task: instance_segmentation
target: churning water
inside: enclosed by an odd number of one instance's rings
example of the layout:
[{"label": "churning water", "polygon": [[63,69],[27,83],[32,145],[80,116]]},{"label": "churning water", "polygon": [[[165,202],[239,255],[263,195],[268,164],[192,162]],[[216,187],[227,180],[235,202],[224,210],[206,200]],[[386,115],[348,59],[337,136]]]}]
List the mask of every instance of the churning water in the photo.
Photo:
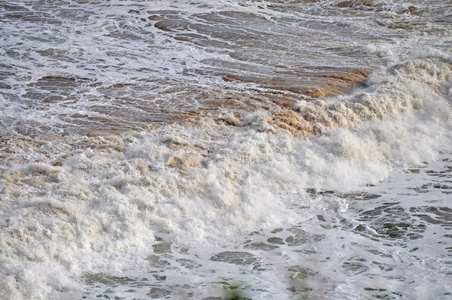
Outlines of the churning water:
[{"label": "churning water", "polygon": [[0,0],[0,299],[225,299],[238,296],[251,299],[446,299],[452,298],[452,2],[448,0],[268,0],[180,1],[122,0]]}]

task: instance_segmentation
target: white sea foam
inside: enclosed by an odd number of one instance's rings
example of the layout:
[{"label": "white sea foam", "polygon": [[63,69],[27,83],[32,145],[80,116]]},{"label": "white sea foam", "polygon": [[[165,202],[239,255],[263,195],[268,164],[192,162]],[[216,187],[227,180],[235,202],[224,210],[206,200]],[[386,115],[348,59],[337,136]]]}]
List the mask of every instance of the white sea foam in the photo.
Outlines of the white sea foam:
[{"label": "white sea foam", "polygon": [[[305,298],[320,299],[450,297],[450,184],[452,137],[452,74],[447,21],[450,4],[413,0],[413,5],[395,1],[328,1],[309,3],[286,1],[236,1],[185,3],[179,1],[152,3],[133,1],[92,2],[63,0],[67,8],[43,2],[12,5],[1,4],[5,37],[0,55],[2,101],[0,187],[0,299],[44,299],[112,297],[181,299],[225,296],[224,288],[239,286],[249,298]],[[365,85],[348,94],[315,100],[298,94],[283,82],[325,73],[325,79],[338,69],[372,69]],[[165,110],[180,112],[206,109],[205,99],[223,101],[231,95],[241,98],[236,103],[256,111],[237,113],[229,106],[218,114],[138,132],[127,130],[141,126]],[[298,99],[294,107],[271,109],[259,95],[279,95],[271,100]],[[111,131],[82,135],[83,130],[102,130],[105,126]],[[275,86],[262,85],[258,79],[267,77]],[[224,81],[228,73],[245,80]],[[36,135],[20,135],[17,131]]]},{"label": "white sea foam", "polygon": [[[133,270],[143,270],[143,261],[156,250],[150,246],[158,240],[171,241],[173,248],[212,249],[236,247],[245,242],[247,234],[257,231],[270,231],[275,228],[288,228],[312,217],[293,207],[312,207],[316,201],[327,201],[323,215],[334,219],[334,214],[343,215],[347,210],[346,206],[330,214],[328,210],[340,203],[333,199],[312,199],[305,190],[348,192],[360,189],[367,184],[375,184],[389,175],[393,168],[417,165],[436,158],[438,151],[450,149],[452,121],[450,94],[451,66],[425,59],[411,61],[377,71],[368,78],[369,87],[350,96],[335,99],[331,104],[314,105],[300,102],[298,108],[302,114],[308,106],[311,114],[324,115],[324,132],[307,139],[295,139],[289,134],[274,134],[270,124],[261,117],[248,122],[251,126],[233,127],[209,120],[192,125],[170,125],[143,133],[122,137],[123,150],[82,149],[64,155],[59,166],[52,166],[53,156],[43,159],[35,150],[15,149],[17,155],[23,155],[28,163],[16,164],[12,158],[9,171],[4,172],[1,182],[2,196],[2,297],[20,299],[45,297],[79,289],[78,276],[89,273],[115,273]],[[354,284],[333,282],[329,286],[335,286],[335,295],[349,297],[347,289]],[[331,106],[342,108],[332,111],[341,115],[345,122],[327,121]],[[331,249],[331,255],[340,249]]]}]

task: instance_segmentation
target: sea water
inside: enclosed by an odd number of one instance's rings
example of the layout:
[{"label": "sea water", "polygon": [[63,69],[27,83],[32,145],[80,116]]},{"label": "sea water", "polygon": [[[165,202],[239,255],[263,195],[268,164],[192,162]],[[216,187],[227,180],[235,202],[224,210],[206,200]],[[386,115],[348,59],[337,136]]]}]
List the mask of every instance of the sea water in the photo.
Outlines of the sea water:
[{"label": "sea water", "polygon": [[0,160],[0,299],[224,299],[235,297],[258,299],[445,299],[452,298],[452,56],[452,3],[447,0],[301,0],[150,1],[138,0],[21,0],[0,2]]}]

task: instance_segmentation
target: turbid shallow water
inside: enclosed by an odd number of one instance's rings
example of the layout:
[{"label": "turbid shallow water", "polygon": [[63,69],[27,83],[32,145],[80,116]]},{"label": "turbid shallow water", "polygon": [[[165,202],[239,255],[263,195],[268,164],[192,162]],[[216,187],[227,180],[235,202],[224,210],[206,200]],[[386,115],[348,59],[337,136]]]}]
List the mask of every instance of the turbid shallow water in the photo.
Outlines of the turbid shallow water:
[{"label": "turbid shallow water", "polygon": [[452,2],[436,0],[340,1],[64,1],[0,1],[1,28],[0,67],[0,299],[223,299],[236,294],[252,299],[447,299],[451,298],[452,155],[452,67],[451,48]]}]

